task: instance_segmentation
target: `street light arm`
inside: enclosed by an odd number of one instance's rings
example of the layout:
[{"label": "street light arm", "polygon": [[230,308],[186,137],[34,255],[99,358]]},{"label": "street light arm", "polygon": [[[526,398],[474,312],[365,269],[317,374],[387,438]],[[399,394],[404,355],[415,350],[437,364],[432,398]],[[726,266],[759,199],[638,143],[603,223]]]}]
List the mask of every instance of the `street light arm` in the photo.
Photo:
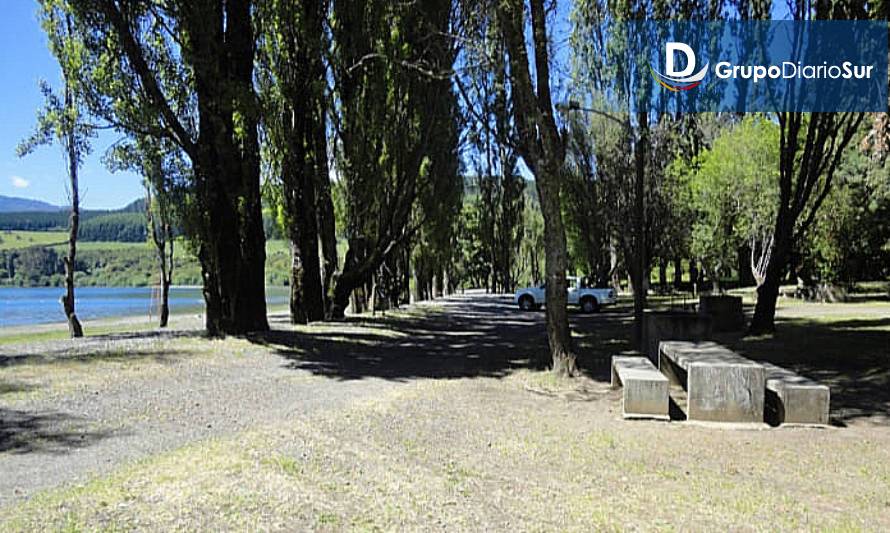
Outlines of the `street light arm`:
[{"label": "street light arm", "polygon": [[577,101],[570,101],[567,103],[560,102],[555,105],[556,109],[563,112],[578,111],[594,114],[611,120],[625,127],[628,127],[628,121],[621,119],[610,113],[595,109],[582,107]]}]

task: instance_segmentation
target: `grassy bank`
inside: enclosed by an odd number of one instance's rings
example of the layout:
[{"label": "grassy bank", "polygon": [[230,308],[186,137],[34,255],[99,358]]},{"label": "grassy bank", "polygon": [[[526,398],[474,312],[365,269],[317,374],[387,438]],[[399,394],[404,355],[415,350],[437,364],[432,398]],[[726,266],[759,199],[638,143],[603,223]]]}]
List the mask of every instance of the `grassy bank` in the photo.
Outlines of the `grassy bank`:
[{"label": "grassy bank", "polygon": [[[64,283],[61,259],[66,252],[67,233],[56,231],[2,231],[0,235],[0,254],[4,260],[0,262],[0,285],[11,286],[60,286]],[[147,243],[105,242],[79,242],[78,247],[76,281],[78,286],[131,287],[151,286],[157,284],[158,277],[156,256],[152,247]],[[281,240],[271,240],[267,242],[266,280],[268,285],[286,285],[290,267],[290,254],[288,242]],[[200,285],[202,281],[199,263],[185,241],[180,239],[176,245],[174,276],[174,283],[178,285]],[[14,262],[11,277],[9,265],[11,255]]]}]

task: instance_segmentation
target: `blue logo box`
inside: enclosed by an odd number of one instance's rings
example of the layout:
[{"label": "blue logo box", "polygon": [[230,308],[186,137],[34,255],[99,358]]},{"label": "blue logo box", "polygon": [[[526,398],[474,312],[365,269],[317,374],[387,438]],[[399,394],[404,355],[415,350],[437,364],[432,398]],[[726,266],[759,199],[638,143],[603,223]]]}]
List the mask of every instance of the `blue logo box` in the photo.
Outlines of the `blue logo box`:
[{"label": "blue logo box", "polygon": [[677,21],[629,21],[610,25],[607,29],[613,39],[628,45],[615,48],[606,62],[623,62],[626,68],[614,70],[625,73],[630,79],[614,81],[625,91],[616,91],[606,87],[604,93],[614,97],[593,98],[612,108],[624,107],[613,95],[629,92],[623,100],[634,108],[660,112],[763,112],[780,111],[803,112],[886,112],[888,108],[888,25],[886,21],[733,21],[711,22]]}]

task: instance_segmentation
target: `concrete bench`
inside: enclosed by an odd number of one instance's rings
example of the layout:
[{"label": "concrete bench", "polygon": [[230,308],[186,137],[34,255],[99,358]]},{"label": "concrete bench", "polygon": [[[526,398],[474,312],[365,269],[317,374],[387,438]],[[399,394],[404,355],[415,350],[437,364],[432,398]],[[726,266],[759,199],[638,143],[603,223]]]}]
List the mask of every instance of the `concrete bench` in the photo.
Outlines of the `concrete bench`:
[{"label": "concrete bench", "polygon": [[797,424],[828,425],[829,421],[830,389],[826,386],[804,377],[784,368],[768,363],[762,363],[766,373],[766,405],[767,421],[775,425],[788,423]]},{"label": "concrete bench", "polygon": [[720,422],[764,423],[765,370],[762,365],[745,358],[714,342],[664,341],[659,344],[659,367],[673,382],[684,386],[687,394],[687,419],[692,420]]},{"label": "concrete bench", "polygon": [[611,384],[613,388],[623,387],[623,417],[628,418],[652,418],[669,420],[669,381],[645,356],[612,356],[612,373]]}]

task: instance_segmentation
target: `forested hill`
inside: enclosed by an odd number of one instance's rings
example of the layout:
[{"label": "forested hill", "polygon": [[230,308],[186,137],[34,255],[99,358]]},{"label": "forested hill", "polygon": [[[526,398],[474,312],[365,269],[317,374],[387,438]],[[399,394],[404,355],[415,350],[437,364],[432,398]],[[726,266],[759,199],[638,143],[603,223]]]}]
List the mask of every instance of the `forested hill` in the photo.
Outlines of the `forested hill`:
[{"label": "forested hill", "polygon": [[[79,236],[82,241],[142,242],[146,241],[146,227],[143,200],[137,200],[118,210],[83,210],[80,215],[81,221]],[[69,212],[62,207],[55,210],[0,212],[0,231],[49,231],[67,229]]]},{"label": "forested hill", "polygon": [[62,208],[42,201],[24,198],[0,195],[0,213],[17,212],[54,212],[62,210]]}]

